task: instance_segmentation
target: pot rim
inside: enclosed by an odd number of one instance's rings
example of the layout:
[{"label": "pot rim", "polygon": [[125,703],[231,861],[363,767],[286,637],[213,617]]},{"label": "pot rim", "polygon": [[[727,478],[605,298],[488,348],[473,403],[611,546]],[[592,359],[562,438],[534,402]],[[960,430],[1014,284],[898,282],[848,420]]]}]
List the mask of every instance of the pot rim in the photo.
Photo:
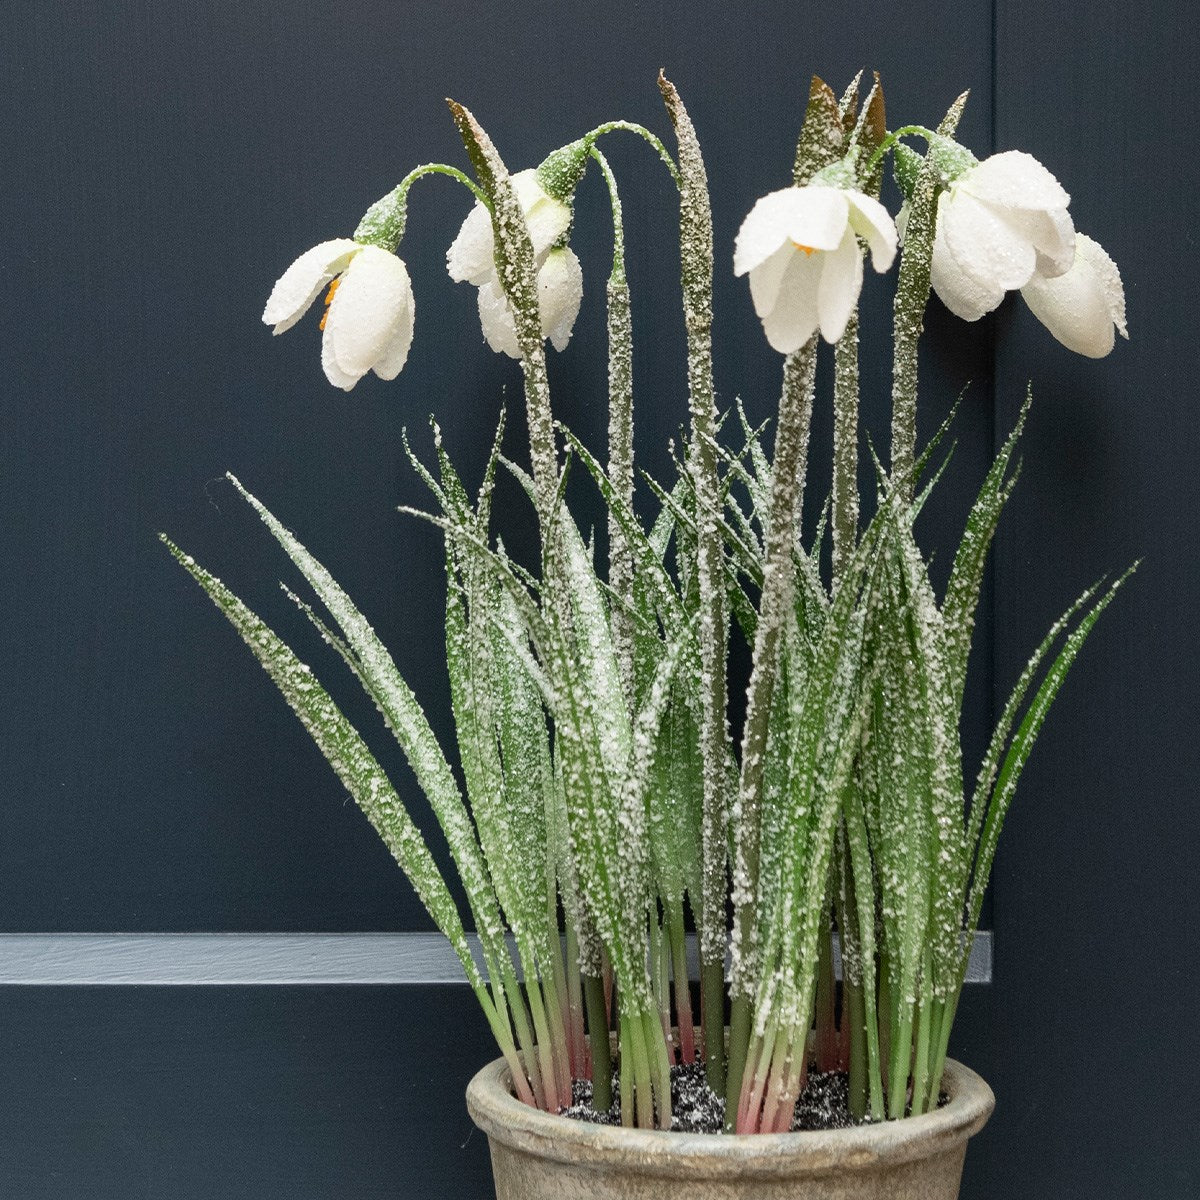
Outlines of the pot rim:
[{"label": "pot rim", "polygon": [[512,1092],[511,1073],[502,1057],[482,1068],[467,1085],[467,1106],[473,1120],[491,1139],[535,1157],[573,1164],[633,1168],[643,1175],[698,1179],[797,1177],[860,1171],[932,1157],[966,1141],[985,1124],[995,1105],[994,1092],[980,1076],[955,1060],[947,1059],[941,1087],[950,1099],[940,1109],[919,1116],[838,1130],[750,1135],[680,1133],[597,1125],[542,1111],[522,1103]]}]

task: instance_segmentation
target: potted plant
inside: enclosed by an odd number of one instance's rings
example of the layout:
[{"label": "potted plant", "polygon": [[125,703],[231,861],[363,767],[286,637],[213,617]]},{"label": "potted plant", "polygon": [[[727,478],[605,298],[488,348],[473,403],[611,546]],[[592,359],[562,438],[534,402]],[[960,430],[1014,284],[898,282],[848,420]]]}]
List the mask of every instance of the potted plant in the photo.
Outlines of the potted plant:
[{"label": "potted plant", "polygon": [[[743,222],[732,254],[772,347],[783,356],[780,404],[770,432],[716,406],[711,335],[714,246],[704,159],[677,89],[659,77],[675,136],[674,153],[644,126],[609,121],[514,175],[469,110],[450,103],[475,176],[443,163],[419,166],[366,212],[353,237],[324,242],[300,256],[275,284],[263,320],[282,333],[326,292],[321,361],[331,383],[348,391],[369,369],[389,380],[402,370],[414,332],[414,290],[399,252],[416,180],[449,176],[475,201],[446,257],[451,278],[475,286],[486,341],[522,363],[529,434],[527,466],[501,455],[503,416],[481,484],[470,492],[435,433],[433,466],[404,445],[430,492],[447,562],[446,651],[463,785],[378,635],[322,565],[261,502],[230,476],[304,577],[320,608],[293,597],[379,707],[437,817],[462,881],[481,952],[476,961],[451,894],[390,780],[306,664],[227,588],[166,538],[165,543],[245,638],[391,851],[457,954],[502,1053],[469,1087],[470,1112],[491,1138],[498,1196],[956,1196],[966,1140],[986,1121],[994,1100],[984,1081],[947,1058],[947,1045],[1002,821],[1046,712],[1083,642],[1125,577],[1089,588],[1051,629],[1017,681],[968,792],[958,730],[971,636],[990,541],[1015,480],[1013,460],[1029,401],[980,486],[943,592],[936,594],[912,525],[937,488],[942,430],[922,449],[916,435],[918,342],[931,289],[960,318],[976,321],[1016,288],[1057,339],[1080,353],[1102,357],[1125,330],[1121,277],[1104,250],[1074,229],[1064,188],[1031,156],[1011,150],[980,161],[954,138],[965,94],[936,127],[887,127],[881,83],[840,96],[814,78],[788,185],[760,199]],[[677,188],[690,421],[673,481],[645,480],[653,521],[635,503],[631,315],[619,190],[600,143],[617,131],[644,137]],[[579,309],[583,274],[570,245],[575,191],[588,169],[601,174],[611,199],[615,253],[607,287],[609,438],[603,461],[553,417],[544,346],[566,347]],[[859,498],[858,304],[865,258],[882,274],[898,259],[889,465],[874,460],[874,492]],[[832,345],[833,484],[814,539],[800,537],[820,342]],[[540,531],[540,562],[516,563],[492,532],[492,490],[500,470],[521,482]],[[567,464],[591,477],[607,505],[608,561],[601,565],[563,498]],[[729,642],[734,624],[752,649],[744,725],[735,737],[728,726]],[[808,1084],[841,1094],[832,1128],[793,1132]],[[686,949],[689,917],[699,946],[699,1012],[693,1005]],[[889,162],[905,201],[896,220],[878,198]]]}]

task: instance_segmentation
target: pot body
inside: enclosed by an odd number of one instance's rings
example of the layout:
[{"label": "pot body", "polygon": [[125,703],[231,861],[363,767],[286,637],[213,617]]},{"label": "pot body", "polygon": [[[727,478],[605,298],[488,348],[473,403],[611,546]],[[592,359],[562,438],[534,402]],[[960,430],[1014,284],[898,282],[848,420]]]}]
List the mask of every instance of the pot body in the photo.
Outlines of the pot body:
[{"label": "pot body", "polygon": [[948,1059],[942,1085],[949,1101],[932,1114],[836,1131],[742,1136],[667,1133],[594,1125],[542,1112],[520,1102],[511,1092],[511,1077],[502,1059],[482,1069],[469,1084],[467,1098],[470,1115],[489,1138],[497,1200],[957,1200],[967,1141],[987,1120],[996,1102],[988,1084],[964,1066]]}]

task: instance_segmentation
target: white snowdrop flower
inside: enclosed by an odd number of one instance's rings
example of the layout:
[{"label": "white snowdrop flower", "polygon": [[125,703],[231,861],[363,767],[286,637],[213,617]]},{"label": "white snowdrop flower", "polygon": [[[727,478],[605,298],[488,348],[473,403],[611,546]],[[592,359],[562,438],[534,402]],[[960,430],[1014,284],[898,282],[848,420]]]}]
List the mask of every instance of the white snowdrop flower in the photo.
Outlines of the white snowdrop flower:
[{"label": "white snowdrop flower", "polygon": [[[570,205],[548,194],[539,181],[537,170],[532,167],[511,176],[511,183],[528,226],[536,262],[540,266],[551,249],[569,229],[572,215]],[[447,253],[447,268],[452,280],[480,286],[496,276],[492,219],[486,207],[477,201]]]},{"label": "white snowdrop flower", "polygon": [[1007,291],[1023,288],[1036,273],[1047,279],[1063,274],[1070,268],[1075,254],[1074,228],[1067,210],[1071,198],[1050,172],[1030,154],[1007,150],[968,167],[939,195],[931,269],[931,284],[946,307],[964,320],[975,321],[998,306]]},{"label": "white snowdrop flower", "polygon": [[884,272],[892,265],[898,240],[894,222],[881,203],[858,191],[820,184],[781,189],[760,199],[743,222],[735,241],[734,272],[738,276],[748,273],[752,299],[771,347],[784,354],[800,349],[818,329],[827,342],[835,342],[842,334],[857,301],[862,286],[863,268],[856,237],[866,239],[876,271]]},{"label": "white snowdrop flower", "polygon": [[[549,251],[538,273],[538,296],[543,337],[548,337],[556,350],[561,351],[566,347],[581,305],[583,289],[582,271],[578,258],[569,247],[558,247]],[[508,301],[497,279],[493,277],[480,286],[478,294],[479,313],[483,331],[491,350],[517,358],[521,357],[513,315]]]},{"label": "white snowdrop flower", "polygon": [[[529,229],[537,270],[543,332],[558,351],[564,349],[569,339],[582,297],[582,274],[578,260],[570,249],[559,244],[571,226],[571,205],[549,194],[539,180],[537,170],[530,168],[512,176],[511,182]],[[447,253],[447,269],[453,281],[470,283],[479,288],[479,308],[482,330],[492,350],[520,358],[512,314],[496,272],[494,236],[491,215],[482,203],[476,202]]]},{"label": "white snowdrop flower", "polygon": [[1074,262],[1067,272],[1049,278],[1037,272],[1020,291],[1030,308],[1056,339],[1069,349],[1087,357],[1102,358],[1112,351],[1115,341],[1115,331],[1127,338],[1124,290],[1117,265],[1102,247],[1087,235],[1076,233]]},{"label": "white snowdrop flower", "polygon": [[399,258],[380,247],[344,238],[323,242],[298,257],[275,284],[263,313],[263,322],[272,325],[276,335],[294,326],[327,286],[326,311],[322,319],[322,366],[331,384],[348,391],[370,370],[384,380],[394,379],[405,363],[413,338],[415,303],[407,268]]}]

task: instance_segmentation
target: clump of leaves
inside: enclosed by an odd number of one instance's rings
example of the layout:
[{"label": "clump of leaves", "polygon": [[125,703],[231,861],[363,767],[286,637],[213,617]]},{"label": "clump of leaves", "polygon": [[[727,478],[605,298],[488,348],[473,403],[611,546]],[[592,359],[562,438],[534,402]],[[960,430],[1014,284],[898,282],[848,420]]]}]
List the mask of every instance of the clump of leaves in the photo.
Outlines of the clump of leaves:
[{"label": "clump of leaves", "polygon": [[[695,131],[675,87],[659,78],[678,147],[674,156],[645,128],[611,121],[550,155],[535,175],[540,217],[469,110],[450,104],[476,177],[439,163],[418,168],[369,212],[322,281],[341,271],[358,298],[379,266],[356,267],[362,248],[394,252],[406,228],[409,187],[425,175],[448,176],[472,189],[492,238],[478,279],[489,338],[508,321],[524,374],[530,449],[529,469],[501,457],[502,420],[479,488],[472,497],[434,430],[434,465],[404,446],[435,502],[423,516],[443,531],[446,573],[446,654],[463,785],[386,647],[330,574],[266,507],[230,476],[304,579],[313,599],[293,597],[375,703],[432,808],[460,876],[481,950],[477,964],[450,892],[392,782],[308,666],[221,582],[163,539],[250,646],[389,848],[458,955],[524,1101],[555,1112],[571,1104],[572,1080],[591,1079],[597,1108],[610,1107],[614,1030],[623,1123],[670,1127],[670,1066],[700,1060],[737,1133],[787,1131],[809,1067],[847,1069],[853,1114],[882,1121],[936,1106],[948,1039],[1002,823],[1046,713],[1084,641],[1126,577],[1089,588],[1051,629],[1015,685],[968,796],[959,733],[969,650],[989,546],[1016,477],[1014,457],[1028,401],[972,505],[944,594],[937,597],[912,527],[939,479],[926,470],[943,433],[916,453],[917,351],[938,237],[939,199],[974,159],[953,141],[965,95],[934,131],[912,126],[888,133],[879,79],[861,98],[857,78],[840,98],[814,78],[784,205],[830,207],[831,188],[850,198],[836,273],[812,295],[808,331],[785,356],[771,455],[739,407],[736,421],[716,409],[712,346],[713,236],[705,166]],[[690,422],[672,483],[643,479],[657,510],[647,525],[635,500],[632,330],[620,194],[598,139],[620,130],[641,134],[666,164],[677,189]],[[565,251],[574,188],[595,163],[611,196],[615,249],[607,290],[609,442],[606,462],[554,420],[546,368],[542,303],[565,303],[542,276],[552,252]],[[878,465],[873,517],[862,526],[858,490],[858,298],[865,242],[877,259],[889,246],[878,216],[884,157],[894,151],[909,207],[895,305],[891,470]],[[834,338],[832,493],[814,541],[800,540],[821,325]],[[342,387],[369,369],[394,374],[412,336],[410,293],[365,358],[345,342],[349,307],[331,295],[327,369]],[[492,495],[502,469],[524,488],[538,520],[541,562],[532,572],[511,560],[493,530]],[[569,461],[592,477],[608,509],[608,563],[600,563],[563,499]],[[752,647],[745,725],[735,743],[727,719],[731,620]],[[808,246],[788,233],[767,276],[750,269],[757,304],[808,264],[833,246]],[[693,923],[700,949],[700,1037],[696,1039],[685,930]],[[491,269],[505,312],[485,310]],[[912,134],[927,140],[924,158],[898,140]],[[790,335],[764,314],[772,344]],[[546,219],[567,230],[544,247]],[[841,944],[842,988],[835,986],[835,936]],[[833,571],[820,569],[826,531]]]}]

